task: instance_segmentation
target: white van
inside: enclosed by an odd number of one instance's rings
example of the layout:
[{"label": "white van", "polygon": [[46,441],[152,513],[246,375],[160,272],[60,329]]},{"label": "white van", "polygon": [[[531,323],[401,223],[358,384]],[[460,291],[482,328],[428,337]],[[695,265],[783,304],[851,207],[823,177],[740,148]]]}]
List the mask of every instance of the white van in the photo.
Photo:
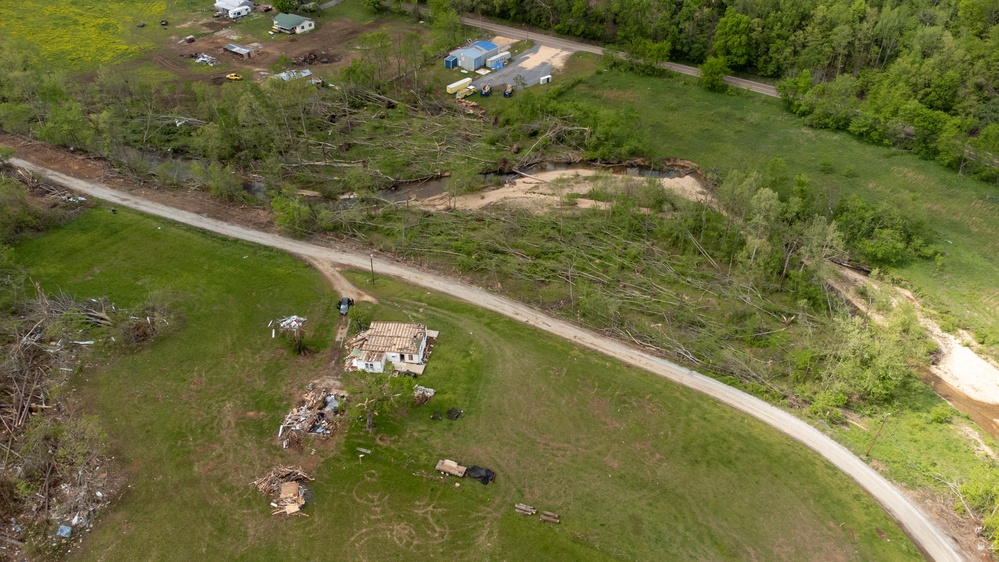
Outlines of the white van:
[{"label": "white van", "polygon": [[230,10],[228,15],[230,19],[235,19],[246,16],[252,12],[252,8],[248,6],[242,6],[237,8]]}]

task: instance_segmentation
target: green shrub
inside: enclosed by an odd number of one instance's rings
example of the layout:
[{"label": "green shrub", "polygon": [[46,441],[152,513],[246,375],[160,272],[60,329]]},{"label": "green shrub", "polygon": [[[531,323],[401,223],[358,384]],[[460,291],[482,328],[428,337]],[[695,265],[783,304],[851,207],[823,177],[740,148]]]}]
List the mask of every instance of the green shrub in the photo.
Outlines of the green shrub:
[{"label": "green shrub", "polygon": [[954,416],[954,412],[953,408],[946,404],[941,404],[933,409],[930,413],[930,423],[945,424],[950,422]]}]

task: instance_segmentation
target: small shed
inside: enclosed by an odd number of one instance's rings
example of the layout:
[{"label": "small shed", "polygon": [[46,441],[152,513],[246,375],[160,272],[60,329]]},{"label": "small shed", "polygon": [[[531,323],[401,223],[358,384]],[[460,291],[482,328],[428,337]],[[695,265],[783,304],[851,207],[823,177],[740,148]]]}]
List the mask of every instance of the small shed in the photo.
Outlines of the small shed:
[{"label": "small shed", "polygon": [[469,71],[473,71],[485,65],[485,60],[497,54],[498,48],[496,45],[488,41],[479,41],[457,50],[451,52],[450,55],[456,57],[458,66]]},{"label": "small shed", "polygon": [[232,53],[245,59],[252,58],[253,54],[253,50],[251,48],[239,45],[234,43],[232,44],[228,44],[223,47],[224,51]]},{"label": "small shed", "polygon": [[298,15],[281,13],[274,17],[272,31],[293,34],[300,34],[309,32],[315,28],[315,24],[314,20]]},{"label": "small shed", "polygon": [[458,61],[457,57],[453,55],[448,55],[444,60],[445,68],[450,69],[455,69],[458,65]]}]

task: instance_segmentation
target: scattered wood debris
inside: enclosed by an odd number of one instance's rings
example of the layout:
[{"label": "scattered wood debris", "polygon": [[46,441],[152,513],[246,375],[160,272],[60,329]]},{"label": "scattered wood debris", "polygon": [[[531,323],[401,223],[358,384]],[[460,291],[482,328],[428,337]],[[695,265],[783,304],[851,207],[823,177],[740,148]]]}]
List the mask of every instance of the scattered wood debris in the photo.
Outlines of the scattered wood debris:
[{"label": "scattered wood debris", "polygon": [[289,466],[278,466],[273,469],[265,476],[260,478],[253,482],[260,492],[271,498],[272,515],[308,515],[301,511],[306,502],[305,497],[306,489],[301,483],[314,480],[307,475],[301,467]]},{"label": "scattered wood debris", "polygon": [[455,103],[466,111],[467,114],[483,113],[484,109],[481,108],[479,104],[475,102],[462,99],[455,99]]},{"label": "scattered wood debris", "polygon": [[303,66],[317,64],[328,64],[338,62],[341,60],[341,56],[337,55],[322,50],[320,51],[311,51],[295,57],[291,59],[291,64],[298,66]]},{"label": "scattered wood debris", "polygon": [[448,419],[452,420],[456,420],[463,417],[463,410],[459,409],[455,407],[453,407],[448,410],[447,415]]},{"label": "scattered wood debris", "polygon": [[313,434],[322,437],[328,437],[336,433],[341,424],[341,418],[344,412],[347,395],[338,381],[327,380],[323,382],[322,386],[310,382],[309,388],[298,405],[287,414],[279,429],[278,438],[282,440],[283,449],[300,442],[305,434]]}]

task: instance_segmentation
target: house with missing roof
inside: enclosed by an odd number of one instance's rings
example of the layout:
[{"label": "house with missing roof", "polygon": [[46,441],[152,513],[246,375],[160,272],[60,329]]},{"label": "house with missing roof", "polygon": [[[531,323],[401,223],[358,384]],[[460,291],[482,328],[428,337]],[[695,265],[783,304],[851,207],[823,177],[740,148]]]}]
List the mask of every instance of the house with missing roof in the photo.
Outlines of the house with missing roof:
[{"label": "house with missing roof", "polygon": [[425,324],[393,322],[372,322],[368,329],[360,333],[348,342],[348,347],[351,351],[347,357],[347,368],[378,373],[385,372],[386,365],[391,363],[397,371],[418,375],[422,374],[429,354],[429,348],[440,332],[433,330],[428,330]]}]

